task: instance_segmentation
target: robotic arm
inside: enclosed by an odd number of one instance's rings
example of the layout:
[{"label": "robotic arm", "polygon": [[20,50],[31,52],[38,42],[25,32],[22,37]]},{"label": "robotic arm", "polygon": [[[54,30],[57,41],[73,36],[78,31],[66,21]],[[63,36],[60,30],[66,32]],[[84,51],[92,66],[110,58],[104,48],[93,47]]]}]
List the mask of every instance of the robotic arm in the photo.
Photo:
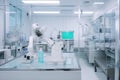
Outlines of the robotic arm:
[{"label": "robotic arm", "polygon": [[39,40],[46,42],[51,49],[51,56],[46,57],[45,60],[45,61],[50,62],[63,62],[62,55],[61,56],[62,51],[61,50],[63,46],[63,43],[60,41],[54,41],[51,39],[43,36],[43,34],[45,30],[41,27],[38,26],[38,24],[33,24],[33,31],[32,36],[30,36],[29,40],[28,51],[29,51],[28,55],[33,56],[34,56],[34,42],[40,43],[39,42],[41,41]]},{"label": "robotic arm", "polygon": [[54,45],[54,41],[52,39],[45,37],[44,37],[43,33],[44,35],[45,29],[41,27],[37,24],[33,24],[32,29],[32,34],[29,38],[29,42],[28,47],[29,54],[32,54],[30,55],[34,54],[34,44],[37,43],[42,42],[43,41],[47,43],[49,47],[52,47]]}]

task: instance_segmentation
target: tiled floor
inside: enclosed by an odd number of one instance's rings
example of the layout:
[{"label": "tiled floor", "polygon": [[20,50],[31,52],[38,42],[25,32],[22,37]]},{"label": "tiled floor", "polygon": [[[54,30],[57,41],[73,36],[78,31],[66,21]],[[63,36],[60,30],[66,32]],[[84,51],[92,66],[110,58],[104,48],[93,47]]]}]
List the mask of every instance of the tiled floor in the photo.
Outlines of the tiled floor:
[{"label": "tiled floor", "polygon": [[107,80],[105,74],[104,76],[104,72],[103,74],[101,70],[98,70],[98,72],[94,72],[94,66],[88,63],[87,58],[85,56],[81,56],[81,58],[79,55],[79,59],[81,68],[81,80]]}]

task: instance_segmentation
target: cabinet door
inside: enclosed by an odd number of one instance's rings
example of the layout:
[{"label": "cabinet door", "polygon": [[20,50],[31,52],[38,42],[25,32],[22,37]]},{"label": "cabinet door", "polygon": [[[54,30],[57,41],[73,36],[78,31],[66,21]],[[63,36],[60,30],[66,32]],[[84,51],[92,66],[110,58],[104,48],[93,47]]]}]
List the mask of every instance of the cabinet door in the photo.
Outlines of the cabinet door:
[{"label": "cabinet door", "polygon": [[4,11],[2,10],[0,10],[0,49],[3,49],[4,45]]}]

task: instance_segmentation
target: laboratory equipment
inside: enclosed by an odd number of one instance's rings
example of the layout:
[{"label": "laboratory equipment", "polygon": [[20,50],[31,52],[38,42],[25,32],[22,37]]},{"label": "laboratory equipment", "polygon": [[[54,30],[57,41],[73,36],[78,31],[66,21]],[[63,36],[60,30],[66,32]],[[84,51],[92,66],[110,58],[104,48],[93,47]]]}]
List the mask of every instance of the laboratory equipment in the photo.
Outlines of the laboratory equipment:
[{"label": "laboratory equipment", "polygon": [[4,52],[5,51],[0,51],[0,64],[6,63],[5,62],[5,56],[3,55],[5,55]]},{"label": "laboratory equipment", "polygon": [[22,47],[25,45],[21,45],[20,32],[16,31],[12,32],[7,33],[5,45],[6,50],[7,49],[11,49],[11,54],[14,58],[22,55]]},{"label": "laboratory equipment", "polygon": [[33,31],[32,36],[30,36],[29,40],[28,51],[29,51],[27,55],[30,56],[36,57],[35,56],[38,54],[35,54],[34,49],[35,44],[37,43],[38,45],[38,43],[41,44],[44,42],[46,42],[51,49],[51,55],[46,58],[45,57],[45,62],[60,62],[64,63],[64,61],[62,57],[62,53],[61,48],[62,50],[63,45],[62,41],[59,40],[55,41],[51,40],[53,39],[48,38],[43,35],[44,31],[44,29],[37,24],[33,24]]},{"label": "laboratory equipment", "polygon": [[0,65],[4,64],[9,61],[13,59],[13,56],[11,54],[11,49],[1,49],[0,52]]},{"label": "laboratory equipment", "polygon": [[62,30],[61,35],[62,40],[73,40],[74,38],[74,32],[72,31],[63,31]]},{"label": "laboratory equipment", "polygon": [[[107,78],[107,80],[114,80],[115,75],[114,77],[115,70],[114,72],[115,64],[115,46],[116,42],[115,37],[115,27],[114,29],[115,25],[115,14],[114,16],[113,11],[112,13],[108,13],[101,16],[96,20],[99,22],[95,23],[98,25],[99,28],[98,31],[99,38],[97,42],[95,42],[95,45],[98,44],[96,50],[96,52],[94,60],[95,68],[95,72],[97,72],[97,67],[98,67],[106,74]],[[102,46],[100,45],[103,44]]]},{"label": "laboratory equipment", "polygon": [[73,52],[74,48],[74,31],[60,31],[60,33],[61,37],[60,35],[62,42],[63,40],[63,46],[64,44],[63,51],[66,52]]}]

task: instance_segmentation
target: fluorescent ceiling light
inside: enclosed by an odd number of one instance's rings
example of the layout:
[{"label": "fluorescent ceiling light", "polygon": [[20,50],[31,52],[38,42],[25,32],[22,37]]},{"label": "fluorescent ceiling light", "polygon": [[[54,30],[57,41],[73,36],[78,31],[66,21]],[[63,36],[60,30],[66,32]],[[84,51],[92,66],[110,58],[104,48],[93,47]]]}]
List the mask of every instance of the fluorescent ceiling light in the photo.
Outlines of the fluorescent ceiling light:
[{"label": "fluorescent ceiling light", "polygon": [[97,5],[103,5],[105,3],[103,2],[95,2],[92,4]]},{"label": "fluorescent ceiling light", "polygon": [[75,11],[74,14],[81,14],[81,12]]},{"label": "fluorescent ceiling light", "polygon": [[59,14],[61,12],[59,11],[35,11],[32,13],[37,14]]},{"label": "fluorescent ceiling light", "polygon": [[24,0],[21,2],[28,4],[60,4],[60,1],[58,0],[51,1],[49,0]]},{"label": "fluorescent ceiling light", "polygon": [[5,12],[8,14],[16,14],[16,12]]},{"label": "fluorescent ceiling light", "polygon": [[82,11],[84,12],[75,11],[74,14],[93,14],[95,12],[91,11]]}]

